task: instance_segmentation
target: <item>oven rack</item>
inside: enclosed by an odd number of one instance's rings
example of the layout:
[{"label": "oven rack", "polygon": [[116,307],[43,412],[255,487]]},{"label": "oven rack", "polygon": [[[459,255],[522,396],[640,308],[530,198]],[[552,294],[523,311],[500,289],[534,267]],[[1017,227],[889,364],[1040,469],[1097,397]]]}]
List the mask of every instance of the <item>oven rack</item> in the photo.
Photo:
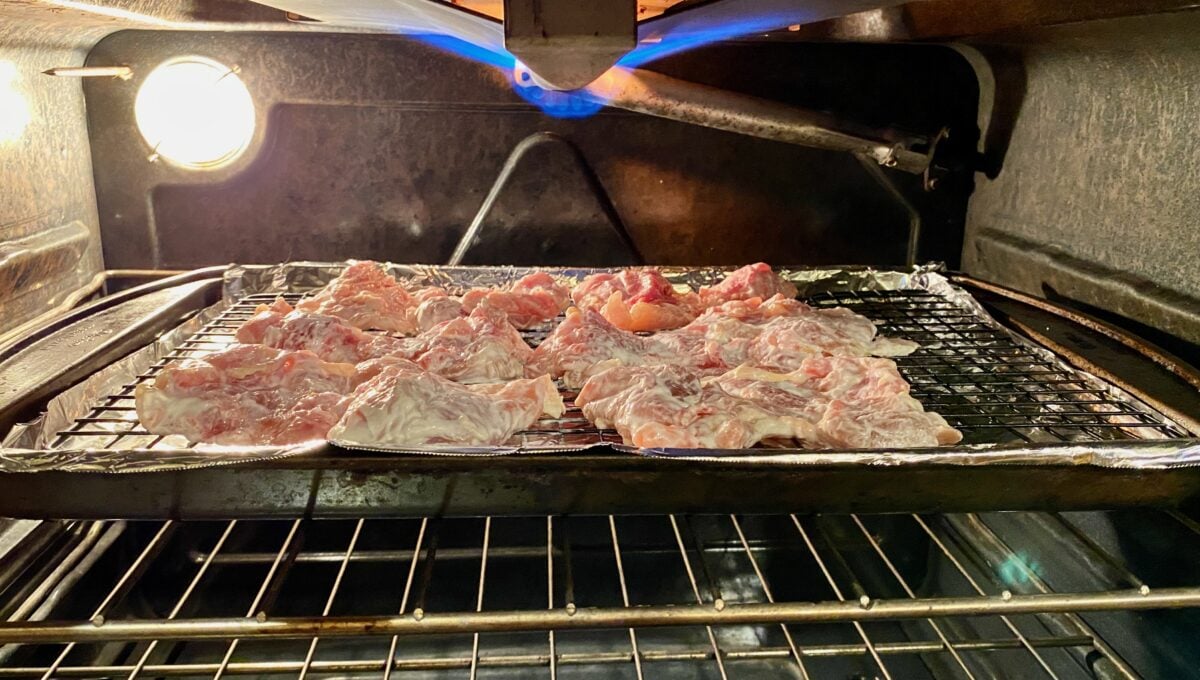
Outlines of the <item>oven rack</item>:
[{"label": "oven rack", "polygon": [[[78,536],[102,537],[101,555],[70,564],[22,599],[3,601],[8,620],[0,625],[0,677],[222,677],[227,675],[391,677],[393,673],[427,671],[422,677],[474,677],[486,673],[575,677],[588,670],[606,677],[1051,677],[1140,677],[1127,658],[1103,639],[1109,616],[1140,610],[1200,607],[1200,585],[1190,582],[1159,587],[1135,573],[1112,545],[1090,535],[1083,522],[1095,515],[1048,513],[761,516],[717,515],[489,517],[465,519],[85,522]],[[1199,547],[1200,525],[1180,513],[1144,510],[1129,526],[1154,526],[1179,542],[1173,556],[1181,575]],[[1085,572],[1101,588],[1066,591],[1053,585],[1079,579],[1068,572]]]},{"label": "oven rack", "polygon": [[[909,356],[895,358],[900,371],[912,386],[912,395],[964,433],[964,444],[1046,443],[1136,439],[1170,439],[1188,436],[1183,430],[1160,414],[1094,378],[1047,357],[987,319],[936,294],[921,289],[824,293],[805,299],[817,307],[845,306],[875,321],[882,335],[913,340],[921,347]],[[193,446],[181,437],[151,435],[137,422],[133,396],[137,383],[151,380],[169,361],[206,354],[233,342],[236,329],[253,314],[257,305],[272,301],[275,295],[251,295],[235,302],[203,328],[132,381],[107,396],[52,440],[51,449],[175,449]],[[560,447],[621,442],[616,432],[596,430],[573,404],[574,391],[561,390],[568,411],[559,419],[540,419],[531,430],[515,435],[512,446],[546,441],[549,436]],[[534,347],[547,335],[548,327],[522,333]],[[300,295],[286,293],[283,298],[296,302]]]}]

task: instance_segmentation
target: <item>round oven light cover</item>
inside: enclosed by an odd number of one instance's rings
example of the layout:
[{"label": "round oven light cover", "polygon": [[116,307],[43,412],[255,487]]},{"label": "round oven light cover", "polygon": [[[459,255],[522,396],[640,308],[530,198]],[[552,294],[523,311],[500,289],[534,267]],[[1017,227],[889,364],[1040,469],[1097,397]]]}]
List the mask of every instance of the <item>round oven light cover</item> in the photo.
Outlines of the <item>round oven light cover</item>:
[{"label": "round oven light cover", "polygon": [[254,133],[255,121],[254,103],[249,91],[234,69],[208,58],[189,56],[167,61],[155,68],[142,83],[135,100],[134,110],[137,127],[152,150],[152,158],[156,156],[180,166],[199,169],[220,167],[234,161],[248,146]]}]

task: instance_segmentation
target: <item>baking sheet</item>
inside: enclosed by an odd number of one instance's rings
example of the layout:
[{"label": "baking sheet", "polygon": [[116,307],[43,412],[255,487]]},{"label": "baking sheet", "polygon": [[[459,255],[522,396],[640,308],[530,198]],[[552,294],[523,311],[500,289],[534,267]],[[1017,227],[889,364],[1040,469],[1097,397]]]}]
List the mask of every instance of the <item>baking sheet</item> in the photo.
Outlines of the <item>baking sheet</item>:
[{"label": "baking sheet", "polygon": [[[324,447],[325,441],[287,447],[248,447],[207,445],[117,449],[98,447],[56,449],[55,433],[65,429],[107,394],[132,380],[234,304],[251,296],[310,292],[340,274],[346,263],[296,262],[279,265],[246,265],[230,267],[224,280],[224,299],[146,348],[101,371],[53,400],[44,416],[14,429],[0,447],[0,472],[73,471],[125,473],[165,471],[270,460],[305,454]],[[1069,465],[1156,469],[1200,464],[1200,439],[1098,441],[1047,445],[983,444],[912,450],[831,451],[796,449],[704,450],[645,449],[623,446],[615,436],[550,428],[520,434],[518,440],[502,447],[414,449],[390,449],[382,447],[346,447],[402,455],[478,456],[558,454],[601,446],[640,455],[780,466],[813,465],[992,465],[996,464]],[[864,267],[784,268],[776,270],[797,285],[801,298],[826,293],[918,290],[933,293],[995,329],[1012,334],[989,316],[978,302],[947,279],[938,265],[925,265],[908,272],[882,271]],[[495,267],[454,267],[387,264],[393,275],[423,285],[438,285],[455,292],[471,287],[505,284],[537,269],[567,279],[578,279],[602,269]],[[695,288],[718,282],[731,267],[659,267],[674,284]],[[1111,397],[1133,405],[1167,425],[1179,426],[1125,392],[1094,377],[1081,374]],[[1076,375],[1082,375],[1047,350],[1011,336],[1042,358]]]}]

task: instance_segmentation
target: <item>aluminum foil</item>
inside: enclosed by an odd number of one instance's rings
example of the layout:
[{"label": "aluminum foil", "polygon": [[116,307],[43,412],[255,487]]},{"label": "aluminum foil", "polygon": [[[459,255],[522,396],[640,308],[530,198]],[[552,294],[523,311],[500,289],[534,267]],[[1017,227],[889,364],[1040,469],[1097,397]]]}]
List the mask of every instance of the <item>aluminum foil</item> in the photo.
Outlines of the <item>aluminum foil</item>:
[{"label": "aluminum foil", "polygon": [[[964,291],[953,286],[940,273],[942,265],[930,264],[905,272],[848,266],[828,268],[776,268],[778,273],[794,283],[802,296],[833,292],[921,289],[942,281],[955,292],[955,302],[963,296],[975,306],[971,309],[982,312],[982,308]],[[413,286],[440,286],[453,293],[477,286],[497,286],[507,284],[535,271],[544,271],[565,280],[579,280],[596,272],[619,271],[638,267],[600,268],[538,267],[480,267],[382,263],[392,275]],[[347,263],[292,262],[279,265],[234,265],[227,270],[224,280],[224,295],[227,301],[235,301],[250,295],[276,293],[304,293],[320,288],[340,274]],[[694,289],[719,282],[733,267],[666,267],[651,267],[658,270],[678,287]]]},{"label": "aluminum foil", "polygon": [[[216,446],[117,450],[53,448],[54,433],[68,427],[102,397],[129,382],[234,302],[250,295],[310,292],[338,276],[347,263],[293,262],[280,265],[243,265],[230,267],[225,276],[223,301],[160,338],[153,344],[112,365],[54,399],[44,415],[13,430],[0,447],[0,472],[72,471],[116,473],[165,471],[270,460],[328,450],[326,441],[283,448]],[[523,433],[518,442],[499,447],[404,449],[380,447],[345,447],[401,454],[472,456],[563,453],[604,446],[632,454],[786,467],[801,465],[1086,465],[1116,468],[1160,469],[1200,465],[1200,439],[1133,440],[1032,445],[963,445],[925,449],[845,451],[787,449],[715,450],[646,449],[624,446],[609,435],[555,430]],[[904,273],[862,267],[786,268],[776,270],[796,285],[802,297],[831,292],[926,290],[976,314],[979,320],[1005,332],[1059,368],[1083,375],[1110,394],[1172,425],[1170,420],[1121,390],[1065,364],[1051,352],[1022,339],[994,320],[972,296],[948,280],[934,263]],[[391,274],[414,285],[437,285],[456,293],[471,287],[503,285],[537,269],[568,280],[577,280],[603,269],[499,267],[457,267],[387,264]],[[660,267],[661,271],[677,286],[695,288],[717,282],[733,267]]]},{"label": "aluminum foil", "polygon": [[233,447],[201,444],[194,447],[139,449],[80,448],[68,449],[54,447],[58,432],[66,430],[104,397],[117,391],[210,322],[228,306],[228,301],[221,301],[159,337],[155,342],[108,366],[51,400],[46,411],[33,421],[15,426],[0,445],[0,472],[25,472],[58,471],[119,473],[164,471],[267,460],[302,454],[324,446],[324,441],[289,447]]}]

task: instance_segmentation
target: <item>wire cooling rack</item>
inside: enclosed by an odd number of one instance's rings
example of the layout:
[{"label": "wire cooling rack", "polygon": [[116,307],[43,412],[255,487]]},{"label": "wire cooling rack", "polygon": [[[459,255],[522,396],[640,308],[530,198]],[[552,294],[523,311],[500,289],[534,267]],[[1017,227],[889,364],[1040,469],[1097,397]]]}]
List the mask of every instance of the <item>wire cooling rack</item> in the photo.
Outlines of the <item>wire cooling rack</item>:
[{"label": "wire cooling rack", "polygon": [[[965,444],[1042,443],[1135,439],[1170,439],[1188,435],[1156,412],[1099,380],[1046,357],[982,316],[935,293],[921,290],[822,293],[805,300],[816,307],[844,306],[877,322],[881,335],[916,341],[921,347],[909,356],[895,358],[900,371],[912,386],[912,395],[963,433]],[[192,446],[182,437],[149,434],[137,420],[133,394],[138,383],[150,381],[172,360],[200,356],[233,343],[236,329],[253,314],[256,306],[274,300],[274,295],[250,295],[238,301],[131,382],[103,398],[52,441],[51,448],[162,449]],[[568,410],[560,419],[540,419],[531,430],[515,435],[514,446],[553,436],[557,445],[568,446],[621,442],[616,432],[596,430],[573,405],[574,391],[561,390]],[[547,334],[546,327],[525,332],[526,340],[535,347]],[[300,295],[292,294],[282,296],[294,303]]]}]

